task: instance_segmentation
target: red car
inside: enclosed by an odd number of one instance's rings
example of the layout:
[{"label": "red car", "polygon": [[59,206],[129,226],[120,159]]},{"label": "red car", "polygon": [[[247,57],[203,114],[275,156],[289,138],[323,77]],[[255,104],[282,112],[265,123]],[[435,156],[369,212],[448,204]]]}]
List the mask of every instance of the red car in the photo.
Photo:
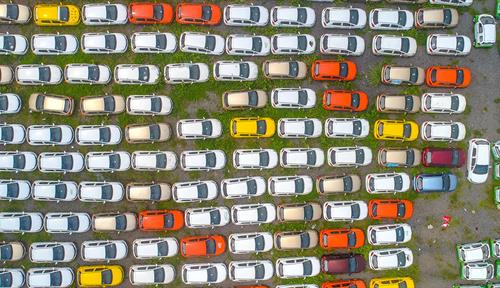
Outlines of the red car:
[{"label": "red car", "polygon": [[366,110],[368,105],[368,96],[365,92],[361,91],[341,90],[336,90],[330,89],[324,91],[323,98],[323,107],[325,110],[338,111],[345,111],[358,112]]},{"label": "red car", "polygon": [[328,255],[323,255],[321,258],[321,262],[320,266],[323,273],[334,275],[341,274],[347,274],[358,273],[363,272],[366,266],[366,261],[362,254],[332,254]]},{"label": "red car", "polygon": [[422,162],[425,167],[436,167],[457,168],[462,167],[465,163],[466,158],[465,153],[462,149],[456,148],[437,148],[427,147],[423,149],[422,156]]},{"label": "red car", "polygon": [[402,220],[406,220],[412,217],[413,213],[413,204],[410,200],[388,199],[379,199],[375,200],[370,200],[368,204],[368,213],[370,218],[375,220],[386,219]]},{"label": "red car", "polygon": [[322,283],[321,288],[366,288],[366,285],[364,281],[360,279],[351,279],[347,280],[339,280],[328,282],[326,282]]},{"label": "red car", "polygon": [[464,88],[470,85],[471,79],[471,72],[468,68],[464,67],[433,66],[430,66],[426,72],[426,84],[431,87],[457,88]]},{"label": "red car", "polygon": [[356,64],[351,61],[322,60],[317,60],[313,62],[311,70],[312,78],[315,80],[321,80],[330,81],[334,80],[343,81],[351,81],[355,79],[357,71]]},{"label": "red car", "polygon": [[222,14],[219,6],[215,4],[205,4],[185,3],[181,3],[176,6],[176,19],[177,23],[182,24],[208,25],[217,25],[220,23]]},{"label": "red car", "polygon": [[364,240],[365,234],[363,230],[356,228],[350,228],[352,229],[344,228],[339,228],[337,229],[324,229],[320,231],[320,246],[324,249],[342,249],[359,248],[364,245]]},{"label": "red car", "polygon": [[184,225],[184,215],[183,211],[179,210],[147,210],[139,213],[139,229],[143,231],[170,231],[177,230],[181,229]]},{"label": "red car", "polygon": [[186,237],[182,238],[180,243],[181,251],[182,256],[187,257],[205,257],[216,256],[220,255],[225,252],[226,246],[226,242],[224,237],[220,235],[209,235],[205,236],[194,236]]},{"label": "red car", "polygon": [[142,3],[134,2],[129,4],[128,9],[129,21],[134,24],[170,24],[173,20],[173,8],[171,5],[164,3]]}]

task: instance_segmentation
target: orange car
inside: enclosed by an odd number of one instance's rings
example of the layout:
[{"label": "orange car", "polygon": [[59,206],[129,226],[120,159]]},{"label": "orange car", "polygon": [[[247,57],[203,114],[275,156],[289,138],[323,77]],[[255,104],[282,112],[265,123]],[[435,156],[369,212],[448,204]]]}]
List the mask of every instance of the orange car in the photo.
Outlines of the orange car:
[{"label": "orange car", "polygon": [[142,3],[134,2],[129,4],[128,9],[129,21],[134,24],[170,24],[173,20],[173,8],[171,5],[164,3]]},{"label": "orange car", "polygon": [[184,225],[184,215],[183,211],[179,210],[147,210],[139,213],[139,229],[143,231],[162,231],[177,230],[181,229]]},{"label": "orange car", "polygon": [[426,84],[431,87],[459,88],[464,88],[470,85],[471,78],[471,72],[468,68],[464,67],[438,66],[429,66],[426,71]]},{"label": "orange car", "polygon": [[360,279],[351,279],[347,280],[339,280],[328,282],[326,282],[322,283],[321,288],[366,288],[366,285],[364,281]]},{"label": "orange car", "polygon": [[351,61],[322,60],[317,60],[313,62],[311,72],[313,80],[325,80],[330,81],[332,80],[347,81],[355,80],[357,71],[356,64]]},{"label": "orange car", "polygon": [[205,4],[185,3],[181,3],[176,6],[176,19],[177,23],[182,24],[208,25],[218,25],[221,20],[221,10],[219,6],[215,4]]},{"label": "orange car", "polygon": [[217,256],[225,252],[226,246],[226,242],[224,237],[220,235],[209,235],[205,236],[193,236],[182,238],[180,243],[181,251],[182,256],[187,257],[204,257]]},{"label": "orange car", "polygon": [[340,228],[336,229],[324,229],[320,231],[320,246],[324,249],[341,249],[358,248],[364,246],[364,237],[365,235],[363,230],[356,228]]},{"label": "orange car", "polygon": [[375,200],[370,200],[368,204],[368,210],[370,219],[386,219],[405,220],[411,218],[413,213],[413,204],[410,200],[387,199],[379,199]]},{"label": "orange car", "polygon": [[366,93],[362,91],[340,90],[335,90],[331,89],[325,91],[323,95],[323,107],[325,110],[340,111],[345,111],[358,112],[366,110],[368,105],[368,97]]}]

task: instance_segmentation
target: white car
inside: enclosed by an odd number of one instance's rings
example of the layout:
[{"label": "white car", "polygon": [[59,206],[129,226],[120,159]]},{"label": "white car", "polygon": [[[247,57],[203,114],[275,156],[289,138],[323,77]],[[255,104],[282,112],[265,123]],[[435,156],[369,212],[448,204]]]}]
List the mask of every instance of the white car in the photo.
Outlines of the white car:
[{"label": "white car", "polygon": [[29,172],[35,170],[37,167],[37,157],[35,153],[28,151],[0,151],[0,171],[4,171],[23,172]]},{"label": "white car", "polygon": [[143,238],[134,240],[132,245],[134,257],[137,259],[156,259],[168,257],[172,257],[178,254],[179,250],[179,246],[178,242],[175,238],[171,237],[166,237],[162,238],[160,237],[158,238]]},{"label": "white car", "polygon": [[274,274],[274,268],[273,263],[269,260],[246,260],[242,261],[231,261],[228,267],[229,275],[230,280],[236,282],[250,282],[264,281],[268,280],[272,278]]},{"label": "white car", "polygon": [[129,115],[149,115],[154,116],[159,115],[163,116],[168,115],[172,112],[173,107],[173,103],[170,97],[162,95],[157,95],[153,94],[151,95],[131,95],[127,97],[126,102],[126,110]]},{"label": "white car", "polygon": [[38,180],[33,182],[32,187],[32,199],[39,201],[50,201],[61,202],[59,201],[67,202],[72,201],[76,199],[78,195],[78,184],[73,181],[54,181]]},{"label": "white car", "polygon": [[457,245],[456,250],[457,248],[457,255],[460,262],[468,263],[471,262],[478,262],[489,261],[491,253],[490,249],[490,245],[486,242],[477,242],[475,243],[469,243],[465,244]]},{"label": "white car", "polygon": [[321,271],[320,270],[320,260],[316,257],[290,257],[286,258],[277,258],[275,265],[276,275],[280,278],[284,279],[313,277],[318,275]]},{"label": "white car", "polygon": [[209,73],[209,69],[207,64],[203,63],[175,63],[173,64],[167,64],[164,69],[164,78],[166,83],[169,84],[195,83],[199,83],[208,81]]},{"label": "white car", "polygon": [[226,156],[222,150],[189,150],[187,151],[183,151],[180,156],[181,168],[185,171],[194,171],[205,170],[203,171],[219,170],[224,168],[226,163]]},{"label": "white car", "polygon": [[484,262],[479,262],[475,263],[467,263],[462,265],[461,270],[461,274],[464,280],[480,281],[485,281],[492,280],[495,275],[495,267],[492,263]]},{"label": "white car", "polygon": [[271,47],[271,42],[269,38],[265,36],[259,35],[237,34],[230,34],[226,39],[226,52],[228,55],[245,56],[265,56],[269,55]]},{"label": "white car", "polygon": [[36,263],[63,263],[72,262],[76,258],[77,254],[77,249],[75,244],[71,242],[35,242],[30,245],[29,250],[29,257],[31,262]]},{"label": "white car", "polygon": [[260,204],[251,204],[233,205],[231,209],[231,217],[233,224],[238,225],[259,225],[267,223],[272,223],[276,218],[276,209],[274,205],[270,203],[266,203]]},{"label": "white car", "polygon": [[177,122],[176,127],[177,137],[181,139],[204,139],[217,138],[221,136],[222,132],[222,126],[221,122],[217,119],[184,119]]},{"label": "white car", "polygon": [[138,285],[142,286],[149,285],[163,285],[171,283],[175,280],[175,276],[176,274],[174,266],[170,264],[153,264],[151,265],[133,265],[129,268],[129,272],[128,276],[129,280],[132,285]]},{"label": "white car", "polygon": [[85,165],[87,170],[91,172],[104,172],[125,171],[129,169],[131,164],[131,158],[129,153],[125,151],[104,151],[100,152],[90,152],[86,154],[85,159]]},{"label": "white car", "polygon": [[39,288],[52,287],[56,288],[69,287],[73,284],[75,277],[73,270],[69,267],[45,267],[41,268],[31,268],[27,271],[26,278],[26,285],[31,288]]},{"label": "white car", "polygon": [[10,93],[0,93],[0,115],[5,114],[14,114],[19,112],[22,107],[22,101],[20,96],[16,94]]},{"label": "white car", "polygon": [[282,148],[280,151],[280,165],[284,168],[317,168],[323,166],[325,159],[324,151],[320,148]]},{"label": "white car", "polygon": [[131,155],[131,166],[133,170],[142,171],[173,171],[177,166],[177,156],[174,152],[170,151],[134,151]]},{"label": "white car", "polygon": [[65,233],[69,234],[76,233],[83,233],[89,231],[91,226],[91,219],[89,214],[80,212],[72,213],[74,212],[57,212],[53,213],[46,213],[44,220],[44,228],[47,233]]},{"label": "white car", "polygon": [[322,124],[320,120],[316,118],[282,118],[278,120],[277,126],[278,136],[282,138],[316,138],[320,136],[322,132]]},{"label": "white car", "polygon": [[160,71],[157,65],[136,64],[121,64],[114,67],[114,81],[119,84],[137,84],[141,85],[145,84],[150,85],[155,84],[159,81],[160,77]]},{"label": "white car", "polygon": [[99,261],[106,262],[125,259],[128,253],[128,248],[127,243],[123,240],[94,240],[92,241],[83,241],[81,245],[81,256],[82,260],[87,261]]},{"label": "white car", "polygon": [[180,37],[179,44],[181,52],[202,54],[211,55],[222,55],[224,52],[225,41],[223,37],[219,35],[203,33],[199,32],[183,32]]},{"label": "white car", "polygon": [[[495,45],[496,41],[496,21],[493,15],[485,14],[475,15],[475,18],[473,19],[474,27],[473,25],[474,35],[474,45],[480,47],[491,47]],[[472,3],[472,0],[469,1]]]},{"label": "white car", "polygon": [[253,81],[257,79],[259,67],[253,62],[249,61],[216,61],[213,67],[213,76],[216,81]]},{"label": "white car", "polygon": [[29,46],[27,38],[22,35],[18,34],[11,34],[8,32],[0,34],[0,55],[25,55],[27,51]]},{"label": "white car", "polygon": [[81,48],[83,53],[90,54],[101,54],[122,53],[126,52],[128,47],[128,43],[127,36],[122,33],[84,33],[81,37]]},{"label": "white car", "polygon": [[451,114],[460,113],[464,112],[466,107],[466,99],[463,95],[455,93],[423,93],[421,100],[421,108],[423,112],[428,113],[447,113]]},{"label": "white car", "polygon": [[329,138],[353,138],[351,139],[360,138],[364,138],[368,136],[369,131],[370,127],[369,123],[366,119],[358,118],[328,118],[325,122],[325,136]]},{"label": "white car", "polygon": [[366,184],[366,191],[371,194],[392,193],[400,193],[405,192],[409,190],[411,184],[411,180],[408,174],[403,172],[398,173],[394,172],[390,173],[371,173],[366,175],[365,186]]},{"label": "white car", "polygon": [[110,68],[106,65],[88,64],[77,64],[66,64],[64,71],[64,78],[66,83],[71,84],[87,84],[91,85],[98,84],[102,85],[107,84],[111,81],[111,72]]},{"label": "white car", "polygon": [[307,34],[291,34],[287,33],[285,34],[276,34],[271,37],[271,50],[273,54],[280,55],[289,55],[306,54],[310,54],[314,52],[316,47],[316,42],[314,36]]},{"label": "white car", "polygon": [[319,45],[320,47],[320,52],[327,55],[331,54],[334,55],[357,56],[361,56],[365,50],[365,42],[363,38],[359,36],[355,35],[329,34],[323,34],[320,39]]},{"label": "white car", "polygon": [[278,165],[278,155],[276,151],[272,149],[264,149],[238,149],[234,150],[233,155],[233,166],[237,169],[272,169]]},{"label": "white car", "polygon": [[15,200],[25,200],[29,198],[31,194],[31,189],[30,182],[26,180],[0,179],[0,200],[6,200],[10,201]]},{"label": "white car", "polygon": [[134,231],[137,226],[137,217],[134,213],[130,212],[126,212],[122,213],[118,212],[111,212],[109,213],[100,213],[92,215],[92,225],[93,231],[98,232],[121,232]]},{"label": "white car", "polygon": [[81,15],[82,13],[82,22],[86,25],[113,25],[126,24],[128,21],[128,15],[127,6],[120,4],[112,4],[106,3],[86,4],[82,6]]},{"label": "white car", "polygon": [[207,201],[212,200],[216,198],[218,194],[218,187],[216,182],[212,180],[208,180],[202,181],[198,181],[182,182],[177,182],[172,185],[172,197],[174,201],[178,203],[195,202]]},{"label": "white car", "polygon": [[464,56],[469,54],[472,46],[470,38],[464,35],[430,34],[427,38],[427,43],[426,45],[428,54],[431,55],[459,56]]},{"label": "white car", "polygon": [[116,125],[78,125],[75,131],[75,139],[78,145],[115,145],[120,143],[122,139],[122,133],[120,127]]},{"label": "white car", "polygon": [[365,146],[355,146],[351,147],[330,147],[327,153],[328,160],[328,164],[333,167],[356,167],[369,165],[372,161],[373,154],[370,148]]},{"label": "white car", "polygon": [[316,102],[316,94],[314,90],[307,88],[302,88],[276,88],[271,91],[271,103],[274,108],[293,108],[297,109],[304,108],[311,108],[315,106]]},{"label": "white car", "polygon": [[184,264],[181,269],[182,280],[184,284],[193,285],[208,285],[220,283],[226,280],[227,276],[227,269],[225,263],[199,263],[195,264]]},{"label": "white car", "polygon": [[277,27],[310,27],[314,26],[316,19],[315,10],[309,7],[289,6],[276,6],[271,9],[270,16],[270,21],[272,26]]},{"label": "white car", "polygon": [[68,145],[73,142],[74,132],[71,126],[67,125],[56,125],[32,125],[27,128],[27,140],[30,145]]},{"label": "white car", "polygon": [[376,30],[408,30],[413,28],[414,20],[413,13],[407,10],[400,9],[382,8],[377,8],[370,11],[369,18],[369,25],[371,29]]},{"label": "white car", "polygon": [[125,193],[123,185],[119,182],[114,182],[96,181],[98,182],[90,181],[83,181],[79,183],[79,192],[78,197],[80,201],[85,202],[99,202],[103,203],[112,202],[118,202],[122,200]]},{"label": "white car", "polygon": [[268,193],[273,196],[291,196],[306,195],[312,192],[313,186],[313,181],[311,177],[307,175],[298,175],[294,176],[273,176],[268,179]]},{"label": "white car", "polygon": [[264,194],[266,190],[266,182],[264,178],[260,176],[249,176],[245,177],[237,178],[222,179],[220,186],[221,194],[223,198],[228,199],[248,198],[260,196]]},{"label": "white car", "polygon": [[267,252],[273,248],[273,235],[269,232],[255,232],[251,233],[235,233],[231,234],[228,238],[228,246],[231,253],[236,254],[243,254]]},{"label": "white car", "polygon": [[13,288],[22,288],[25,283],[25,274],[22,268],[0,268],[0,279],[2,279],[2,284],[4,280],[4,279],[9,282],[9,286],[6,285],[6,287]]},{"label": "white car", "polygon": [[392,224],[374,225],[368,226],[367,231],[367,236],[368,242],[372,245],[393,245],[402,244],[407,242],[411,240],[412,234],[412,230],[410,225],[405,223],[400,223],[396,224]]},{"label": "white car", "polygon": [[23,125],[19,124],[9,124],[3,123],[5,124],[0,124],[0,144],[6,145],[7,144],[23,144],[26,138],[26,131]]},{"label": "white car", "polygon": [[77,152],[44,152],[38,155],[38,169],[42,172],[47,172],[74,173],[82,171],[84,167],[84,157],[81,153]]},{"label": "white car", "polygon": [[468,144],[467,165],[467,179],[472,183],[478,184],[486,182],[489,173],[490,163],[490,143],[487,139],[474,138],[469,140]]},{"label": "white car", "polygon": [[368,207],[365,201],[328,201],[323,204],[323,216],[326,221],[351,221],[351,222],[365,219],[368,215]]},{"label": "white car", "polygon": [[126,194],[127,200],[132,201],[149,201],[153,202],[168,201],[171,197],[171,188],[169,184],[161,182],[155,182],[145,183],[137,182],[127,183],[126,190]]},{"label": "white car", "polygon": [[267,26],[269,19],[269,12],[267,8],[263,6],[257,5],[245,5],[234,4],[225,6],[223,13],[223,20],[225,25],[230,26]]},{"label": "white car", "polygon": [[55,65],[33,64],[28,64],[24,65],[20,65],[16,66],[15,73],[16,80],[18,84],[23,85],[53,85],[60,84],[63,79],[63,71],[59,66]]},{"label": "white car", "polygon": [[463,7],[472,5],[473,1],[474,0],[429,0],[429,3],[434,4],[443,5],[458,6]]},{"label": "white car", "polygon": [[177,48],[177,41],[175,35],[171,33],[163,32],[134,32],[131,37],[131,48],[134,53],[174,53]]},{"label": "white car", "polygon": [[466,129],[464,124],[460,122],[452,121],[447,122],[435,121],[426,121],[421,124],[421,138],[426,141],[450,141],[448,142],[456,141],[460,141],[464,139],[466,135]]},{"label": "white car", "polygon": [[223,206],[218,207],[191,208],[185,209],[185,223],[188,228],[210,228],[224,226],[230,223],[231,218],[230,213],[228,208]]},{"label": "white car", "polygon": [[5,233],[33,233],[41,231],[43,228],[43,216],[41,213],[31,212],[0,212],[0,232]]},{"label": "white car", "polygon": [[500,258],[500,239],[495,239],[490,241],[492,256],[497,257],[495,258]]},{"label": "white car", "polygon": [[31,40],[31,49],[34,55],[69,55],[77,53],[79,46],[78,39],[74,35],[68,34],[61,34],[36,34],[32,35]]},{"label": "white car", "polygon": [[366,26],[367,18],[366,12],[363,9],[350,7],[349,8],[341,7],[328,7],[322,10],[322,26],[325,28],[348,29],[361,29]]},{"label": "white car", "polygon": [[368,257],[368,261],[369,265],[372,270],[386,270],[407,268],[413,264],[413,255],[412,251],[408,248],[389,248],[391,249],[370,250]]},{"label": "white car", "polygon": [[415,39],[411,37],[405,36],[387,35],[383,34],[379,34],[374,36],[372,40],[372,51],[374,55],[390,56],[411,57],[415,55],[417,51],[417,43]]}]

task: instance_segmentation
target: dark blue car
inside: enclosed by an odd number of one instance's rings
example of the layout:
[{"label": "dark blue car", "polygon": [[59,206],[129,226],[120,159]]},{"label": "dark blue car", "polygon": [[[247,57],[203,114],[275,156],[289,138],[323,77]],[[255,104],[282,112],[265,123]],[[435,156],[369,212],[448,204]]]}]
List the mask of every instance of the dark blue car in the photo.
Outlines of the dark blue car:
[{"label": "dark blue car", "polygon": [[427,174],[419,174],[414,177],[414,190],[421,193],[440,192],[452,192],[456,189],[458,181],[457,177],[451,173],[447,173]]}]

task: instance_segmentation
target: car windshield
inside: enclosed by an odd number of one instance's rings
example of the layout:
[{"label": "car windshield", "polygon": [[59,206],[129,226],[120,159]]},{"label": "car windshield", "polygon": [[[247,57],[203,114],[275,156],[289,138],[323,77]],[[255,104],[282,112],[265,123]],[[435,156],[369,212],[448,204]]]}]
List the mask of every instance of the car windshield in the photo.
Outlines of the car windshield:
[{"label": "car windshield", "polygon": [[24,231],[32,229],[31,228],[32,223],[31,219],[32,220],[30,216],[24,215],[26,216],[21,216],[19,219],[19,223],[20,229]]},{"label": "car windshield", "polygon": [[112,20],[116,20],[117,18],[117,9],[115,5],[107,5],[105,6],[106,14],[106,19]]},{"label": "car windshield", "polygon": [[260,264],[254,267],[255,271],[255,279],[259,280],[264,278],[265,276],[265,270],[264,265]]},{"label": "car windshield", "polygon": [[240,63],[239,66],[239,76],[242,78],[247,78],[249,77],[250,69],[250,65],[247,63]]},{"label": "car windshield", "polygon": [[350,272],[356,272],[357,268],[357,262],[355,257],[351,257],[348,259],[349,271]]},{"label": "car windshield", "polygon": [[1,273],[0,276],[0,286],[3,287],[12,287],[12,273]]},{"label": "car windshield", "polygon": [[474,165],[473,172],[476,174],[480,175],[487,174],[489,169],[489,166],[487,165],[476,165],[475,167]]},{"label": "car windshield", "polygon": [[10,245],[2,245],[0,248],[0,260],[8,260],[12,259],[12,253],[13,255],[12,246]]},{"label": "car windshield", "polygon": [[221,216],[218,210],[212,210],[214,211],[210,211],[209,216],[210,214],[210,223],[214,225],[220,224],[221,220]]},{"label": "car windshield", "polygon": [[1,133],[0,135],[0,139],[4,141],[12,141],[14,136],[14,131],[13,127],[9,126],[5,126],[0,128]]},{"label": "car windshield", "polygon": [[407,16],[405,12],[403,11],[398,11],[398,23],[400,26],[404,26],[405,25],[407,20]]},{"label": "car windshield", "polygon": [[4,111],[7,110],[9,105],[8,106],[8,101],[7,96],[3,95],[0,95],[0,111]]},{"label": "car windshield", "polygon": [[156,42],[155,47],[158,49],[162,50],[166,48],[167,43],[167,39],[165,35],[163,34],[159,34],[155,36]]},{"label": "car windshield", "polygon": [[159,268],[154,269],[154,282],[157,283],[161,283],[165,281],[165,270],[163,268],[157,267]]},{"label": "car windshield", "polygon": [[251,19],[254,23],[255,22],[259,21],[260,17],[260,11],[258,7],[250,7],[250,21]]},{"label": "car windshield", "polygon": [[450,185],[450,176],[447,174],[443,174],[442,177],[442,190],[447,191],[449,191]]},{"label": "car windshield", "polygon": [[347,50],[351,52],[355,52],[357,47],[357,41],[355,37],[348,37],[347,48]]},{"label": "car windshield", "polygon": [[257,208],[257,217],[258,221],[263,221],[267,220],[267,209],[264,207],[261,207]]},{"label": "car windshield", "polygon": [[112,185],[110,185],[106,184],[101,187],[101,198],[105,200],[111,200],[113,195],[113,189]]},{"label": "car windshield", "polygon": [[43,82],[47,82],[50,81],[51,73],[50,68],[45,66],[43,66],[38,69],[39,71],[39,80]]},{"label": "car windshield", "polygon": [[9,51],[14,51],[15,49],[16,44],[15,37],[10,35],[3,35],[3,49]]},{"label": "car windshield", "polygon": [[205,46],[204,48],[208,51],[212,51],[214,50],[216,45],[216,41],[215,37],[211,35],[207,35],[205,38]]},{"label": "car windshield", "polygon": [[55,45],[55,49],[59,51],[65,51],[67,46],[67,40],[65,36],[56,36],[54,37]]},{"label": "car windshield", "polygon": [[407,150],[406,153],[406,164],[409,165],[413,165],[415,157],[415,154],[413,150]]},{"label": "car windshield", "polygon": [[206,166],[209,167],[215,167],[216,165],[216,157],[215,153],[211,152],[206,154]]},{"label": "car windshield", "polygon": [[61,183],[55,185],[55,198],[60,199],[65,199],[67,195],[67,186],[65,184]]},{"label": "car windshield", "polygon": [[394,177],[394,189],[399,190],[401,190],[403,185],[403,180],[402,176],[398,175]]},{"label": "car windshield", "polygon": [[265,241],[263,236],[260,235],[254,238],[255,242],[255,247],[256,251],[260,251],[264,250],[265,246]]},{"label": "car windshield", "polygon": [[457,74],[456,83],[458,84],[462,84],[464,80],[464,71],[462,69],[458,69],[460,70],[457,70]]},{"label": "car windshield", "polygon": [[[10,19],[14,20],[18,19],[19,11],[18,6],[13,4],[6,4],[7,8],[6,15],[8,19]],[[7,285],[7,287],[9,286],[11,285]],[[0,286],[2,286],[1,284]]]},{"label": "car windshield", "polygon": [[189,68],[189,79],[196,80],[198,80],[200,77],[200,69],[198,65],[190,65]]},{"label": "car windshield", "polygon": [[168,251],[169,251],[168,247],[168,243],[165,241],[160,241],[162,242],[158,242],[157,245],[158,256],[164,256],[168,255]]},{"label": "car windshield", "polygon": [[404,124],[403,127],[403,137],[405,138],[409,138],[411,135],[411,125],[409,124]]},{"label": "car windshield", "polygon": [[351,217],[355,219],[359,218],[360,216],[360,206],[358,204],[355,204],[351,205]]},{"label": "car windshield", "polygon": [[100,72],[99,67],[96,65],[91,65],[89,66],[88,67],[88,79],[93,81],[97,81],[99,80]]},{"label": "car windshield", "polygon": [[18,196],[20,188],[18,183],[8,183],[7,186],[6,190],[7,190],[6,196],[9,197],[14,198]]},{"label": "car windshield", "polygon": [[401,227],[399,227],[395,229],[396,239],[397,242],[402,242],[404,239],[404,229]]},{"label": "car windshield", "polygon": [[313,135],[314,131],[314,125],[313,121],[307,120],[308,121],[304,121],[304,134],[309,135]]},{"label": "car windshield", "polygon": [[164,11],[163,10],[163,6],[160,4],[155,4],[153,7],[153,18],[156,20],[162,20],[163,18]]},{"label": "car windshield", "polygon": [[215,282],[217,279],[217,271],[216,267],[211,267],[207,269],[207,282]]},{"label": "car windshield", "polygon": [[115,35],[111,34],[107,34],[104,36],[105,42],[105,48],[108,50],[114,50],[116,47],[116,39]]},{"label": "car windshield", "polygon": [[304,276],[311,275],[312,273],[312,269],[313,269],[311,261],[308,260],[303,262],[303,268]]},{"label": "car windshield", "polygon": [[107,127],[103,127],[99,128],[99,138],[100,142],[105,143],[109,142],[111,137],[111,132],[109,128]]},{"label": "car windshield", "polygon": [[69,8],[64,6],[59,6],[59,18],[60,20],[65,22],[68,21],[69,17]]},{"label": "car windshield", "polygon": [[112,271],[108,269],[101,271],[101,275],[102,281],[101,279],[102,284],[106,284],[107,285],[111,284],[113,279],[112,278]]},{"label": "car windshield", "polygon": [[362,130],[362,126],[361,121],[357,120],[353,121],[352,120],[353,128],[353,134],[358,136],[361,135]]},{"label": "car windshield", "polygon": [[358,108],[360,104],[360,97],[359,93],[352,93],[351,96],[351,106],[355,108]]},{"label": "car windshield", "polygon": [[310,165],[315,165],[316,163],[316,156],[317,156],[315,152],[313,151],[308,151],[307,154],[307,164]]},{"label": "car windshield", "polygon": [[453,124],[451,125],[450,126],[451,130],[450,133],[450,137],[454,139],[457,139],[458,137],[459,132],[459,128],[458,124]]},{"label": "car windshield", "polygon": [[307,48],[307,37],[302,35],[298,36],[297,37],[297,48],[301,51],[305,51]]},{"label": "car windshield", "polygon": [[212,17],[212,11],[210,6],[203,5],[202,8],[202,13],[201,18],[206,21],[209,21]]},{"label": "car windshield", "polygon": [[53,127],[49,128],[50,141],[53,142],[60,142],[62,138],[62,129],[59,127]]},{"label": "car windshield", "polygon": [[104,110],[108,112],[113,112],[115,109],[115,102],[113,97],[111,96],[107,96],[103,97],[104,106]]},{"label": "car windshield", "polygon": [[410,72],[409,81],[412,83],[416,83],[418,79],[418,69],[414,67],[412,67],[410,68]]},{"label": "car windshield", "polygon": [[313,207],[310,205],[305,205],[303,208],[304,215],[304,219],[305,221],[309,221],[313,219],[314,214]]},{"label": "car windshield", "polygon": [[121,163],[121,159],[119,155],[117,154],[111,154],[113,155],[109,155],[109,168],[112,169],[117,169],[119,168]]},{"label": "car windshield", "polygon": [[450,9],[443,9],[443,23],[447,25],[449,25],[451,23],[452,17],[452,13]]},{"label": "car windshield", "polygon": [[266,133],[266,121],[264,120],[258,120],[256,124],[257,124],[257,134],[260,134],[261,135]]},{"label": "car windshield", "polygon": [[205,183],[201,183],[197,185],[197,195],[199,199],[206,199],[208,196],[208,187]]},{"label": "car windshield", "polygon": [[289,76],[292,77],[297,77],[299,68],[298,62],[292,61],[290,61],[289,64]]},{"label": "car windshield", "polygon": [[295,191],[293,192],[298,193],[303,193],[304,191],[304,180],[301,178],[299,178],[294,180]]},{"label": "car windshield", "polygon": [[127,220],[125,216],[126,215],[119,215],[115,217],[116,225],[116,229],[118,230],[122,230],[122,231],[126,229],[127,224]]},{"label": "car windshield", "polygon": [[350,9],[350,18],[349,23],[350,23],[354,25],[358,23],[359,15],[359,14],[358,10],[352,9]]},{"label": "car windshield", "polygon": [[356,233],[352,232],[351,232],[347,234],[348,245],[349,247],[353,247],[355,246],[357,241],[356,240]]},{"label": "car windshield", "polygon": [[78,216],[71,216],[67,218],[67,220],[68,230],[73,231],[77,231],[79,228],[79,221]]},{"label": "car windshield", "polygon": [[308,248],[310,245],[310,238],[308,233],[302,233],[301,232],[300,237],[301,248]]},{"label": "car windshield", "polygon": [[65,251],[63,246],[62,245],[58,245],[52,248],[52,258],[53,260],[58,261],[63,260],[65,256]]},{"label": "car windshield", "polygon": [[457,37],[456,39],[457,41],[456,46],[456,50],[459,51],[464,51],[464,37]]},{"label": "car windshield", "polygon": [[117,253],[116,249],[116,245],[114,244],[109,244],[105,246],[105,258],[107,259],[111,259],[115,258]]},{"label": "car windshield", "polygon": [[406,264],[406,256],[404,252],[400,252],[397,254],[398,266],[399,267],[404,267]]},{"label": "car windshield", "polygon": [[73,157],[70,155],[65,155],[61,157],[61,168],[65,170],[69,170],[73,168]]},{"label": "car windshield", "polygon": [[347,77],[348,71],[348,64],[343,62],[341,63],[340,64],[340,76],[343,77]]},{"label": "car windshield", "polygon": [[252,51],[254,51],[258,52],[262,50],[262,39],[259,37],[253,37],[252,40]]},{"label": "car windshield", "polygon": [[258,104],[258,95],[256,91],[253,90],[248,92],[248,98],[249,106],[256,107]]},{"label": "car windshield", "polygon": [[404,37],[402,38],[401,39],[401,51],[407,53],[409,51],[410,47],[410,43],[409,38],[405,37]]},{"label": "car windshield", "polygon": [[150,200],[159,200],[161,196],[161,189],[160,185],[154,184],[156,185],[152,185],[149,187],[150,191]]},{"label": "car windshield", "polygon": [[13,168],[18,169],[23,169],[25,166],[25,162],[26,160],[24,154],[17,154],[13,156]]},{"label": "car windshield", "polygon": [[356,159],[355,162],[359,164],[363,163],[365,159],[365,154],[363,150],[364,149],[358,149],[355,151],[355,155]]},{"label": "car windshield", "polygon": [[138,80],[140,81],[147,82],[149,79],[150,72],[148,67],[142,66],[138,68]]},{"label": "car windshield", "polygon": [[397,213],[398,217],[403,217],[405,215],[406,209],[405,205],[402,203],[401,203],[397,205]]},{"label": "car windshield", "polygon": [[349,176],[345,176],[347,177],[343,177],[343,181],[344,191],[347,192],[351,191],[353,186],[353,182],[351,177]]},{"label": "car windshield", "polygon": [[257,192],[257,182],[253,179],[246,182],[247,186],[247,193],[250,195],[255,195]]},{"label": "car windshield", "polygon": [[270,157],[269,158],[269,153],[267,151],[263,151],[259,153],[259,164],[261,167],[265,167],[265,166],[269,165]]},{"label": "car windshield", "polygon": [[206,241],[206,254],[208,255],[215,254],[216,252],[216,242],[212,239],[210,239]]},{"label": "car windshield", "polygon": [[297,8],[297,22],[302,23],[306,23],[307,19],[307,12],[305,8]]}]

